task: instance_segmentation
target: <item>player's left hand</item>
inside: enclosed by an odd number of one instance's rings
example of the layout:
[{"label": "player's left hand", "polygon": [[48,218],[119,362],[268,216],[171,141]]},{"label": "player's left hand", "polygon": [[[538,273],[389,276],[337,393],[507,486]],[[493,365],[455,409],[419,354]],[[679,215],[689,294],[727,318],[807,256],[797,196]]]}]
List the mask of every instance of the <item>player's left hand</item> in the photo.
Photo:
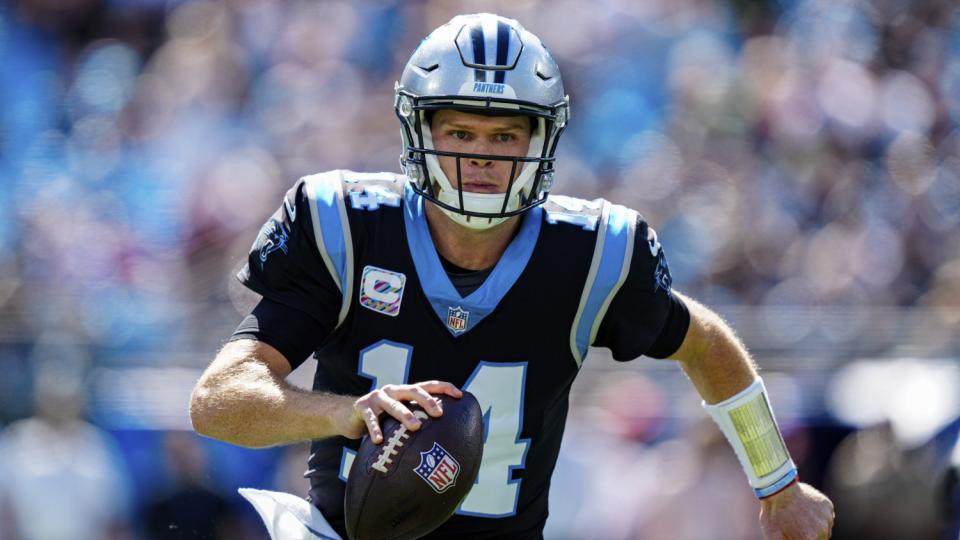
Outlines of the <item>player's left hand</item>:
[{"label": "player's left hand", "polygon": [[760,524],[764,540],[818,540],[830,538],[835,516],[833,504],[828,498],[816,489],[806,483],[797,483],[781,492],[761,501]]}]

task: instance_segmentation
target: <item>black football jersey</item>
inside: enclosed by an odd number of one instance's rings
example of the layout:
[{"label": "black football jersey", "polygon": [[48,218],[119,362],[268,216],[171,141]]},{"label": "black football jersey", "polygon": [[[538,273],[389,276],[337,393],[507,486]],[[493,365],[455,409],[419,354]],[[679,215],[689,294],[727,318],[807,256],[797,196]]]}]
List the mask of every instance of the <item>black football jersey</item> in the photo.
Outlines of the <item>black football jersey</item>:
[{"label": "black football jersey", "polygon": [[[381,386],[431,380],[448,381],[476,395],[484,412],[484,455],[477,481],[455,515],[429,538],[539,538],[547,516],[547,495],[567,416],[569,391],[590,345],[609,347],[618,361],[643,355],[668,356],[681,344],[688,322],[686,309],[671,293],[669,268],[655,233],[635,211],[601,200],[590,201],[551,195],[546,204],[526,212],[514,238],[481,286],[463,298],[450,281],[432,241],[424,210],[425,201],[413,192],[404,176],[335,171],[302,178],[286,195],[283,205],[261,230],[239,279],[254,291],[309,315],[333,331],[316,337],[314,390],[359,396]],[[313,442],[309,464],[310,498],[334,527],[343,532],[343,496],[346,478],[359,441],[336,437]]]}]

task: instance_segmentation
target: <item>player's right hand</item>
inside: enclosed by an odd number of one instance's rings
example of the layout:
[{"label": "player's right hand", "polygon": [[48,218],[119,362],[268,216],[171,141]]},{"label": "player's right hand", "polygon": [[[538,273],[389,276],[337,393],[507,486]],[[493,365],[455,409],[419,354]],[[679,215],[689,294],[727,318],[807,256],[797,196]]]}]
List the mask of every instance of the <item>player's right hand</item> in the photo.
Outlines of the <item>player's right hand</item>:
[{"label": "player's right hand", "polygon": [[406,428],[412,431],[419,429],[421,423],[405,404],[412,401],[418,404],[431,416],[438,417],[443,412],[439,401],[430,394],[444,394],[457,398],[462,397],[462,392],[451,383],[439,381],[430,381],[412,384],[398,385],[385,385],[353,401],[353,418],[352,425],[344,435],[350,438],[358,438],[362,436],[365,428],[374,443],[379,444],[384,440],[378,417],[382,413],[388,414],[404,424]]},{"label": "player's right hand", "polygon": [[772,496],[761,501],[760,525],[764,540],[824,540],[830,538],[835,516],[834,506],[830,499],[812,486],[799,482]]}]

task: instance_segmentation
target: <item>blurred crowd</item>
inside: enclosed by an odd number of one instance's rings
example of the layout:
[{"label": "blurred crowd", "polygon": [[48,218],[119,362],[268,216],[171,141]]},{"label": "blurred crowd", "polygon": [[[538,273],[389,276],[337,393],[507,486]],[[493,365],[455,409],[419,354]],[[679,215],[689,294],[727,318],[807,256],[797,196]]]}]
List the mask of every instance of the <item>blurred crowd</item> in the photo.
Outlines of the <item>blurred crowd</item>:
[{"label": "blurred crowd", "polygon": [[[595,0],[412,1],[148,0],[13,0],[0,6],[0,429],[0,539],[262,537],[233,490],[239,484],[303,492],[304,448],[243,452],[187,433],[186,400],[192,382],[255,299],[232,279],[259,227],[298,176],[335,168],[398,171],[399,125],[392,111],[393,83],[421,37],[459,12],[492,11],[515,18],[543,39],[560,64],[574,114],[558,150],[558,193],[605,198],[638,209],[659,232],[678,288],[715,307],[732,322],[775,379],[792,449],[815,482],[838,500],[838,538],[957,538],[957,418],[960,414],[960,42],[960,9],[954,0]],[[756,508],[735,461],[697,407],[698,399],[674,369],[615,365],[598,350],[575,388],[570,427],[558,471],[549,535],[576,538],[755,538]],[[634,418],[620,417],[610,395],[628,400],[646,395]]]}]

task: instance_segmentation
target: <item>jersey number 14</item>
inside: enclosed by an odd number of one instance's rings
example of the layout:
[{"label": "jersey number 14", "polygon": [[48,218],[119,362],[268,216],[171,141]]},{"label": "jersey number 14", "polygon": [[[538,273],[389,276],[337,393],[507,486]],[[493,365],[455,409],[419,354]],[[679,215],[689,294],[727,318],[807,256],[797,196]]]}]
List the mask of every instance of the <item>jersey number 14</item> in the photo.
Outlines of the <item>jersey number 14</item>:
[{"label": "jersey number 14", "polygon": [[[497,363],[481,361],[463,386],[462,390],[471,392],[478,400],[484,415],[484,442],[483,457],[475,485],[457,510],[458,514],[486,517],[507,517],[515,514],[519,495],[520,480],[512,480],[512,470],[523,467],[529,440],[519,438],[522,427],[524,394],[527,362]],[[407,384],[413,347],[387,340],[382,340],[360,351],[360,374],[373,380],[372,389],[388,384]],[[341,467],[341,477],[346,478],[353,459],[345,459]]]}]

